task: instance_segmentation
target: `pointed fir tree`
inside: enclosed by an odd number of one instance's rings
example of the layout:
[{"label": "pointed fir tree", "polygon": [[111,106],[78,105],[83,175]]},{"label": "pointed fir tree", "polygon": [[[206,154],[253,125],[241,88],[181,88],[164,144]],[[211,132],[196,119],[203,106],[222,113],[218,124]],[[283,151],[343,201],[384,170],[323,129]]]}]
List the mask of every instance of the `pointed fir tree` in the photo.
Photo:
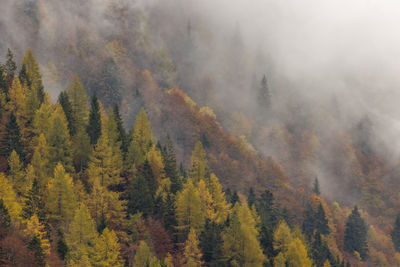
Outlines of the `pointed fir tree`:
[{"label": "pointed fir tree", "polygon": [[92,97],[91,102],[91,107],[89,115],[89,122],[86,129],[89,136],[91,145],[95,145],[97,142],[101,134],[101,125],[100,106],[96,95],[95,93]]},{"label": "pointed fir tree", "polygon": [[258,97],[259,105],[263,110],[267,111],[270,109],[271,105],[271,94],[267,81],[266,75],[264,75],[261,81],[260,87],[259,88]]},{"label": "pointed fir tree", "polygon": [[69,99],[69,98],[68,94],[64,91],[60,93],[58,98],[58,102],[61,106],[62,107],[68,123],[68,126],[69,132],[71,136],[75,135],[77,129],[76,128],[75,118],[74,118],[73,114],[72,105]]},{"label": "pointed fir tree", "polygon": [[391,237],[396,251],[400,251],[400,216],[399,214],[396,218],[396,220],[393,229],[391,233]]},{"label": "pointed fir tree", "polygon": [[78,131],[82,128],[87,124],[88,114],[88,97],[82,83],[77,75],[74,75],[71,83],[68,87],[66,91],[70,100],[72,108],[72,114],[73,120],[75,124],[74,128]]},{"label": "pointed fir tree", "polygon": [[24,160],[26,155],[24,147],[22,140],[22,136],[19,125],[18,125],[16,116],[15,116],[13,112],[11,112],[9,116],[8,121],[5,126],[6,130],[6,132],[2,140],[1,155],[7,158],[8,158],[13,150],[17,152],[19,156],[22,161]]},{"label": "pointed fir tree", "polygon": [[120,147],[123,154],[126,154],[128,150],[128,139],[127,134],[124,127],[119,108],[119,105],[115,103],[113,107],[113,112],[115,123],[116,121],[118,136],[117,141],[120,142],[121,146]]},{"label": "pointed fir tree", "polygon": [[8,231],[11,225],[11,218],[8,211],[7,207],[6,207],[2,198],[0,198],[0,240],[4,238],[8,233]]},{"label": "pointed fir tree", "polygon": [[15,76],[15,71],[16,73],[17,68],[16,64],[14,60],[14,56],[11,50],[8,48],[7,54],[6,57],[5,69],[6,75],[6,79],[8,87],[8,88],[10,87]]},{"label": "pointed fir tree", "polygon": [[254,189],[251,187],[250,187],[248,196],[247,200],[249,208],[250,207],[252,207],[255,203],[256,201],[256,197],[254,193]]},{"label": "pointed fir tree", "polygon": [[31,187],[31,188],[28,192],[25,197],[26,198],[22,212],[22,216],[24,219],[28,219],[35,214],[36,214],[42,223],[45,219],[45,207],[44,202],[42,198],[42,194],[40,192],[39,185],[36,178],[34,180]]},{"label": "pointed fir tree", "polygon": [[35,261],[35,263],[39,266],[44,267],[46,264],[46,256],[44,251],[43,250],[40,238],[38,236],[34,236],[29,242],[28,245],[28,249],[32,251],[34,255]]},{"label": "pointed fir tree", "polygon": [[316,230],[320,233],[324,235],[328,235],[330,233],[330,229],[328,224],[328,220],[325,214],[324,208],[323,207],[321,203],[320,203],[318,207],[317,213],[315,215],[315,224]]},{"label": "pointed fir tree", "polygon": [[162,152],[165,174],[171,181],[171,192],[174,194],[180,190],[181,190],[182,186],[182,182],[177,165],[176,157],[174,149],[173,143],[169,135],[168,136],[167,134],[165,147],[162,151]]},{"label": "pointed fir tree", "polygon": [[358,206],[355,206],[348,218],[346,224],[345,234],[344,239],[344,250],[351,253],[358,252],[363,260],[365,260],[367,256],[368,251],[367,236],[367,227],[358,210]]},{"label": "pointed fir tree", "polygon": [[320,195],[320,187],[318,178],[315,178],[315,180],[313,186],[313,191],[316,195]]},{"label": "pointed fir tree", "polygon": [[202,260],[209,266],[219,266],[223,263],[222,252],[222,226],[207,219],[204,229],[200,235],[199,239],[200,241],[199,246],[203,252],[203,256]]}]

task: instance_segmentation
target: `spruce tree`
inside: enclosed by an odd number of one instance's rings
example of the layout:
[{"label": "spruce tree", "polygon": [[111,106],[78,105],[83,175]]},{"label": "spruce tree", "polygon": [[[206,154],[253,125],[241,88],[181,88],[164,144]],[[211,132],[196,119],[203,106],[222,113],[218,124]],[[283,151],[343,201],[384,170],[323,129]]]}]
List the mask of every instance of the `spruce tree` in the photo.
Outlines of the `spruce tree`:
[{"label": "spruce tree", "polygon": [[396,219],[393,229],[391,233],[392,240],[396,251],[400,251],[400,214],[399,214]]},{"label": "spruce tree", "polygon": [[367,256],[368,251],[367,236],[367,227],[364,221],[361,217],[357,206],[355,206],[352,212],[347,219],[344,240],[344,250],[351,253],[358,252],[363,260],[365,260]]},{"label": "spruce tree", "polygon": [[6,61],[5,66],[6,75],[7,87],[9,88],[11,85],[15,75],[15,72],[17,68],[16,64],[14,60],[14,56],[10,49],[8,49],[6,57]]},{"label": "spruce tree", "polygon": [[202,260],[209,266],[221,266],[222,262],[222,247],[223,243],[222,238],[222,226],[218,224],[207,219],[204,230],[202,232],[199,237],[200,242],[199,246],[203,252],[203,256]]},{"label": "spruce tree", "polygon": [[46,260],[45,262],[46,256],[43,250],[40,238],[36,235],[29,241],[28,245],[28,249],[29,249],[33,252],[35,259],[36,264],[39,266],[44,267],[46,264]]},{"label": "spruce tree", "polygon": [[316,195],[320,195],[320,189],[318,177],[317,179],[316,177],[313,185],[313,191]]},{"label": "spruce tree", "polygon": [[71,136],[75,135],[77,129],[76,128],[76,124],[74,120],[75,119],[73,115],[72,105],[69,99],[69,98],[68,94],[64,91],[60,93],[58,100],[59,103],[63,109],[64,112],[67,120],[68,122],[68,126],[69,132]]},{"label": "spruce tree", "polygon": [[0,198],[0,240],[4,238],[6,236],[11,225],[11,218],[8,211],[7,207],[4,204],[3,199]]},{"label": "spruce tree", "polygon": [[261,83],[259,89],[258,96],[259,106],[264,110],[269,110],[271,106],[271,94],[270,90],[268,86],[266,75],[264,75],[261,81]]},{"label": "spruce tree", "polygon": [[124,127],[119,108],[118,104],[114,104],[113,109],[113,113],[116,124],[117,125],[118,137],[117,141],[120,142],[121,142],[121,150],[125,156],[128,150],[128,140],[126,132]]},{"label": "spruce tree", "polygon": [[167,135],[166,142],[164,149],[162,149],[162,153],[164,166],[165,173],[167,177],[171,180],[171,191],[174,195],[175,194],[182,188],[182,182],[177,165],[175,153],[172,141],[169,135]]},{"label": "spruce tree", "polygon": [[316,229],[322,234],[326,235],[330,233],[330,231],[327,218],[326,217],[324,209],[321,203],[320,202],[317,213],[315,214],[316,224]]},{"label": "spruce tree", "polygon": [[91,145],[95,145],[96,144],[101,134],[101,119],[99,102],[97,98],[96,94],[94,94],[91,100],[91,107],[89,115],[89,122],[87,126],[87,132],[89,136]]},{"label": "spruce tree", "polygon": [[5,126],[6,128],[6,132],[3,138],[2,142],[1,155],[7,158],[8,158],[13,150],[17,152],[19,156],[22,161],[25,159],[25,153],[24,146],[22,142],[22,136],[19,125],[18,124],[17,119],[13,112],[11,112],[9,116],[8,121]]},{"label": "spruce tree", "polygon": [[255,203],[256,201],[256,197],[254,193],[254,189],[251,187],[250,187],[248,196],[247,200],[249,208],[250,207],[252,207]]}]

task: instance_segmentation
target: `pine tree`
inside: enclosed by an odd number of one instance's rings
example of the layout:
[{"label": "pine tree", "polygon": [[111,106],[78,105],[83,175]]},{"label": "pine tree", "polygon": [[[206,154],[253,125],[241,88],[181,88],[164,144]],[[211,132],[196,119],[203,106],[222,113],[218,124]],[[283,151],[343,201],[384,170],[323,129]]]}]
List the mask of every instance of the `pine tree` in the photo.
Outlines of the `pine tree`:
[{"label": "pine tree", "polygon": [[41,222],[45,221],[45,216],[46,216],[44,208],[45,208],[44,202],[41,195],[38,182],[37,183],[37,179],[34,179],[30,189],[26,195],[25,198],[26,199],[24,205],[22,212],[22,216],[24,219],[28,219],[35,214],[36,214]]},{"label": "pine tree", "polygon": [[261,84],[259,90],[258,96],[259,106],[264,110],[269,110],[271,106],[271,94],[270,90],[268,86],[266,75],[264,75],[261,81]]},{"label": "pine tree", "polygon": [[318,177],[317,179],[316,177],[313,185],[313,191],[316,195],[320,195],[320,189]]},{"label": "pine tree", "polygon": [[77,129],[76,128],[77,124],[76,126],[75,118],[73,113],[72,106],[71,102],[70,102],[68,94],[64,91],[60,93],[58,98],[58,102],[61,106],[63,109],[65,115],[68,122],[68,127],[70,135],[73,136],[75,135]]},{"label": "pine tree", "polygon": [[178,168],[177,166],[176,157],[172,141],[169,135],[167,135],[166,140],[165,148],[162,151],[162,152],[165,174],[171,181],[171,191],[174,195],[175,193],[182,189],[183,183],[182,185],[182,180],[179,174]]},{"label": "pine tree", "polygon": [[204,229],[200,235],[199,239],[200,241],[199,246],[203,253],[203,259],[207,264],[207,266],[219,266],[223,263],[222,258],[222,247],[223,243],[222,236],[222,226],[216,223],[206,219],[206,221]]},{"label": "pine tree", "polygon": [[92,97],[91,102],[91,107],[89,115],[89,121],[86,129],[90,139],[90,144],[95,145],[96,144],[101,134],[102,129],[101,128],[102,124],[101,126],[100,106],[96,95],[95,93]]},{"label": "pine tree", "polygon": [[181,231],[182,233],[187,234],[190,228],[194,230],[199,231],[203,228],[205,221],[206,216],[203,212],[201,208],[201,199],[198,192],[190,179],[184,186],[184,188],[177,194],[175,203],[176,209],[176,216],[178,225],[177,229]]},{"label": "pine tree", "polygon": [[125,156],[125,154],[128,152],[128,137],[124,127],[119,108],[118,104],[114,104],[113,109],[113,113],[115,121],[117,125],[118,137],[117,141],[121,143],[121,145],[120,147]]},{"label": "pine tree", "polygon": [[23,166],[21,162],[17,153],[13,150],[8,160],[9,171],[9,175],[8,176],[12,183],[14,187],[16,193],[20,195],[24,195],[29,188],[32,181],[27,181],[26,178],[28,178],[25,174],[23,170]]},{"label": "pine tree", "polygon": [[93,266],[112,267],[122,267],[123,265],[121,261],[119,253],[120,247],[116,234],[111,229],[111,231],[106,227],[103,232],[97,241],[94,245],[94,250],[95,252],[93,258]]},{"label": "pine tree", "polygon": [[71,83],[68,87],[66,93],[67,91],[72,108],[72,115],[75,126],[76,131],[82,128],[87,124],[88,114],[88,97],[82,83],[77,75],[74,75]]},{"label": "pine tree", "polygon": [[204,179],[209,175],[209,172],[207,166],[206,153],[201,142],[199,140],[196,144],[191,157],[191,167],[189,171],[189,177],[193,179],[194,182],[198,182],[199,180]]},{"label": "pine tree", "polygon": [[257,237],[258,237],[258,232],[256,226],[256,222],[251,211],[245,201],[242,205],[240,203],[236,203],[233,209],[231,217],[230,216],[229,226],[223,236],[223,249],[224,255],[229,261],[230,266],[263,266],[265,259]]},{"label": "pine tree", "polygon": [[10,87],[14,78],[17,67],[15,62],[14,60],[14,56],[11,50],[9,49],[8,49],[6,57],[5,69],[6,73],[6,80],[8,85],[8,89]]},{"label": "pine tree", "polygon": [[79,207],[75,212],[74,218],[69,226],[68,231],[65,236],[67,244],[70,249],[69,255],[71,260],[77,263],[81,263],[85,260],[92,258],[93,254],[94,254],[93,247],[97,240],[97,232],[95,228],[95,224],[91,217],[87,208],[82,202]]},{"label": "pine tree", "polygon": [[319,232],[315,232],[313,242],[312,240],[311,249],[311,253],[315,263],[317,267],[318,266],[322,266],[325,262],[330,260],[334,260],[333,256],[330,251],[327,243],[324,239],[323,241],[321,234]]},{"label": "pine tree", "polygon": [[0,240],[4,238],[8,233],[8,231],[11,225],[11,218],[8,211],[7,207],[6,207],[2,198],[0,198]]},{"label": "pine tree", "polygon": [[352,212],[347,219],[344,240],[344,250],[351,253],[358,252],[363,260],[366,259],[368,251],[367,236],[367,229],[366,225],[364,221],[361,217],[359,212],[357,206],[355,206]]},{"label": "pine tree", "polygon": [[326,235],[330,233],[330,231],[327,218],[326,217],[324,209],[321,203],[320,203],[318,207],[317,214],[316,212],[315,217],[316,221],[315,221],[317,232],[318,230],[321,234]]},{"label": "pine tree", "polygon": [[256,200],[256,197],[254,193],[254,189],[251,187],[250,187],[248,196],[247,198],[248,206],[251,207],[255,204]]},{"label": "pine tree", "polygon": [[42,77],[39,70],[39,65],[36,60],[31,49],[29,47],[26,51],[26,52],[25,56],[22,62],[22,65],[25,66],[27,76],[29,79],[29,83],[27,83],[32,92],[36,92],[39,103],[43,103],[45,95],[44,91],[44,87],[42,81]]},{"label": "pine tree", "polygon": [[195,230],[191,229],[188,235],[188,238],[185,243],[184,252],[184,256],[185,266],[188,267],[201,267],[202,265],[202,254],[199,248],[199,243],[196,232]]},{"label": "pine tree", "polygon": [[16,116],[15,116],[13,112],[11,112],[9,116],[7,124],[5,125],[6,129],[6,132],[2,140],[2,144],[1,155],[7,158],[8,158],[13,150],[15,150],[18,154],[22,162],[25,158],[26,153],[25,152],[24,146],[22,142],[22,136],[19,125],[18,125]]},{"label": "pine tree", "polygon": [[314,230],[316,226],[316,215],[310,203],[308,203],[305,209],[305,219],[302,226],[302,229],[304,233],[308,240],[310,240],[314,233]]},{"label": "pine tree", "polygon": [[62,222],[66,223],[70,222],[73,218],[75,210],[77,206],[77,201],[74,189],[74,185],[71,177],[65,171],[62,165],[58,163],[54,171],[54,178],[49,181],[48,190],[46,203],[48,210],[50,214],[50,218],[58,222]]},{"label": "pine tree", "polygon": [[129,146],[127,160],[128,166],[131,166],[133,162],[137,166],[141,165],[145,160],[145,156],[152,146],[153,142],[153,136],[149,121],[146,114],[145,109],[144,111],[143,107],[136,119],[135,126],[134,124],[133,138]]},{"label": "pine tree", "polygon": [[392,240],[396,251],[400,251],[400,216],[399,214],[396,218],[396,220],[393,229],[391,233]]},{"label": "pine tree", "polygon": [[35,263],[39,266],[40,266],[44,267],[46,264],[46,260],[45,262],[46,256],[42,248],[41,240],[36,236],[35,236],[29,241],[28,245],[28,249],[32,251],[34,254],[35,259]]},{"label": "pine tree", "polygon": [[161,267],[161,266],[158,260],[153,254],[145,241],[139,241],[139,246],[134,259],[134,262],[133,266],[140,266],[157,267]]},{"label": "pine tree", "polygon": [[71,146],[68,128],[66,118],[61,106],[57,105],[56,109],[52,115],[51,126],[49,130],[48,136],[49,152],[49,164],[53,169],[57,163],[61,163],[67,171],[72,171],[72,155]]}]

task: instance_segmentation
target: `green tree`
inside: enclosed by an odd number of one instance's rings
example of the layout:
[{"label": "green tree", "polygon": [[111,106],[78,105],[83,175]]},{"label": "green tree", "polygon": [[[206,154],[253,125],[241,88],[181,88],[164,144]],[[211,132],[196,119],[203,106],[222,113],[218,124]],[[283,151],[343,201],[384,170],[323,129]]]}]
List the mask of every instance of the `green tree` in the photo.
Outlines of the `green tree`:
[{"label": "green tree", "polygon": [[19,125],[18,125],[16,116],[15,116],[13,112],[11,112],[9,116],[8,121],[5,126],[6,130],[6,132],[2,140],[1,155],[7,158],[8,158],[13,150],[15,150],[18,154],[21,160],[24,160],[26,155],[24,147],[22,140],[22,136]]},{"label": "green tree", "polygon": [[68,94],[64,91],[63,91],[59,94],[58,101],[58,102],[61,106],[62,107],[68,123],[68,126],[69,132],[71,136],[75,135],[77,128],[76,130],[76,125],[75,118],[73,113],[72,106],[71,102],[70,102]]},{"label": "green tree", "polygon": [[73,121],[75,124],[74,128],[78,131],[82,128],[87,124],[88,114],[88,97],[82,83],[77,75],[74,75],[71,83],[68,87],[66,91],[72,106],[72,113]]},{"label": "green tree", "polygon": [[11,50],[9,49],[8,49],[6,57],[5,69],[6,75],[6,79],[8,87],[8,88],[10,87],[15,76],[15,73],[17,68],[16,64],[14,60],[14,56]]},{"label": "green tree", "polygon": [[8,210],[3,201],[4,200],[0,198],[0,240],[4,238],[8,233],[8,231],[11,225],[11,218],[9,214]]},{"label": "green tree", "polygon": [[100,106],[96,95],[95,93],[92,97],[91,102],[91,107],[89,115],[89,121],[86,129],[90,139],[90,143],[94,145],[96,144],[101,134],[101,123]]},{"label": "green tree", "polygon": [[179,173],[177,165],[176,157],[172,141],[169,135],[167,135],[165,147],[162,151],[162,155],[163,159],[165,174],[171,181],[171,191],[174,195],[175,193],[182,189],[182,180],[179,174]]},{"label": "green tree", "polygon": [[260,88],[259,86],[258,98],[259,106],[264,110],[269,110],[271,106],[271,94],[267,81],[266,75],[264,75],[261,81]]},{"label": "green tree", "polygon": [[313,186],[313,191],[316,195],[320,195],[320,187],[318,178],[315,178],[315,180]]},{"label": "green tree", "polygon": [[29,242],[28,245],[28,249],[29,249],[34,253],[35,263],[39,266],[40,266],[44,267],[46,264],[46,256],[44,251],[43,250],[40,238],[39,237],[35,235]]},{"label": "green tree", "polygon": [[24,219],[28,219],[35,214],[36,214],[40,221],[43,222],[45,219],[46,214],[45,211],[45,206],[39,186],[39,185],[36,178],[34,180],[29,191],[28,192],[25,197],[25,201],[22,212],[22,216]]},{"label": "green tree", "polygon": [[250,207],[252,207],[255,203],[256,201],[256,197],[254,193],[254,189],[251,187],[250,187],[248,196],[247,200],[249,208]]},{"label": "green tree", "polygon": [[121,146],[120,147],[123,153],[126,154],[128,151],[128,145],[129,147],[128,141],[128,137],[124,127],[119,108],[118,104],[114,104],[113,109],[113,113],[114,119],[116,123],[118,133],[118,137],[117,141],[120,142]]},{"label": "green tree", "polygon": [[396,218],[396,220],[393,229],[391,233],[392,240],[396,251],[400,251],[400,213]]},{"label": "green tree", "polygon": [[367,236],[367,229],[366,225],[359,212],[357,206],[355,206],[348,218],[346,224],[345,234],[344,239],[344,250],[351,253],[358,252],[363,260],[366,259],[368,251]]},{"label": "green tree", "polygon": [[203,253],[203,259],[208,265],[206,266],[219,266],[223,263],[222,252],[222,247],[223,243],[222,236],[222,226],[216,223],[206,219],[206,223],[204,229],[200,235],[199,239],[200,241],[199,246]]}]

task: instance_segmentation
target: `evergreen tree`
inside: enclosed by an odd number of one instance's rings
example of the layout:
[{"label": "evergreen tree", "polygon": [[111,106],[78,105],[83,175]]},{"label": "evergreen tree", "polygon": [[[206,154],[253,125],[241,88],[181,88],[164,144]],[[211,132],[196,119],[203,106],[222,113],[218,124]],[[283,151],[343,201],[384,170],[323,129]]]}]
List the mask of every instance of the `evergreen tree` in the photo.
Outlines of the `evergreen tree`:
[{"label": "evergreen tree", "polygon": [[330,231],[327,218],[326,217],[324,209],[321,203],[320,203],[318,207],[317,213],[315,215],[315,219],[316,219],[315,223],[316,229],[317,231],[324,235],[326,235],[330,233]]},{"label": "evergreen tree", "polygon": [[29,88],[30,88],[31,84],[30,78],[29,77],[27,73],[27,69],[25,64],[22,64],[18,77],[21,83],[25,85]]},{"label": "evergreen tree", "polygon": [[313,241],[311,245],[311,253],[314,260],[315,265],[318,266],[322,266],[326,261],[330,261],[334,262],[334,260],[333,256],[330,251],[328,245],[326,241],[322,239],[321,235],[317,230],[314,235],[314,237]]},{"label": "evergreen tree", "polygon": [[95,145],[96,144],[101,134],[101,122],[100,109],[99,102],[95,93],[92,97],[91,102],[91,107],[89,115],[89,122],[86,129],[90,139],[90,144]]},{"label": "evergreen tree", "polygon": [[8,89],[10,87],[15,76],[15,73],[17,68],[16,64],[14,60],[14,56],[11,50],[9,48],[7,52],[6,59],[5,68],[7,85]]},{"label": "evergreen tree", "polygon": [[352,212],[347,219],[344,240],[344,250],[351,253],[358,252],[363,260],[366,259],[368,251],[367,236],[367,229],[366,225],[364,221],[361,217],[359,212],[357,206],[355,206]]},{"label": "evergreen tree", "polygon": [[25,197],[26,198],[24,206],[22,212],[22,217],[26,219],[28,219],[35,214],[37,215],[40,221],[44,221],[45,217],[44,202],[41,195],[38,182],[37,183],[37,179],[34,179],[31,188],[28,192]]},{"label": "evergreen tree", "polygon": [[61,92],[58,99],[58,103],[60,104],[63,109],[65,115],[68,122],[68,126],[69,132],[71,136],[75,135],[77,129],[76,128],[75,118],[74,118],[73,114],[72,105],[69,99],[69,98],[68,94],[64,91],[62,92]]},{"label": "evergreen tree", "polygon": [[43,250],[40,238],[38,236],[34,236],[29,242],[28,244],[28,248],[34,253],[35,261],[36,265],[44,267],[46,264],[46,260],[45,262],[46,256]]},{"label": "evergreen tree", "polygon": [[238,201],[240,204],[240,200],[236,190],[234,190],[233,194],[232,194],[230,202],[231,202],[231,203],[233,207]]},{"label": "evergreen tree", "polygon": [[11,225],[11,218],[9,214],[8,210],[3,201],[4,200],[0,198],[0,240],[4,238],[6,236]]},{"label": "evergreen tree", "polygon": [[396,220],[393,229],[391,233],[392,240],[396,251],[400,251],[400,213],[396,218]]},{"label": "evergreen tree", "polygon": [[[2,101],[8,101],[8,88],[10,87],[8,83],[6,75],[6,71],[5,66],[3,66],[0,62],[0,90],[2,98],[3,98]],[[4,107],[1,107],[1,110],[3,111]]]},{"label": "evergreen tree", "polygon": [[118,104],[114,104],[113,109],[114,120],[115,120],[117,127],[118,134],[118,138],[117,141],[121,143],[121,146],[120,147],[125,156],[125,154],[128,152],[128,137],[125,130],[121,116]]},{"label": "evergreen tree", "polygon": [[317,179],[316,177],[313,185],[313,191],[316,195],[320,195],[320,189],[318,177]]},{"label": "evergreen tree", "polygon": [[26,70],[27,77],[29,78],[29,83],[27,83],[27,84],[31,91],[36,93],[39,103],[43,103],[45,95],[44,90],[43,82],[42,81],[42,77],[39,70],[39,65],[36,60],[31,49],[29,47],[26,52],[25,56],[22,62],[22,65],[25,66]]},{"label": "evergreen tree", "polygon": [[19,125],[18,125],[16,116],[15,116],[13,112],[11,112],[9,116],[8,121],[5,126],[6,128],[6,132],[2,140],[1,155],[7,158],[8,158],[13,150],[15,150],[18,154],[22,162],[25,158],[26,152],[25,154],[24,146],[22,140],[22,136]]},{"label": "evergreen tree", "polygon": [[314,233],[314,230],[316,226],[316,218],[315,213],[310,203],[308,203],[305,209],[305,219],[302,226],[302,229],[304,233],[308,240],[310,240]]},{"label": "evergreen tree", "polygon": [[71,83],[68,87],[66,93],[67,91],[72,108],[72,113],[73,121],[75,124],[74,128],[78,131],[82,128],[87,124],[88,114],[88,97],[82,83],[77,75],[74,75]]},{"label": "evergreen tree", "polygon": [[204,229],[200,235],[199,239],[200,241],[199,246],[203,252],[203,256],[202,260],[209,266],[219,266],[223,263],[222,258],[222,234],[221,236],[222,231],[222,227],[218,224],[207,219]]},{"label": "evergreen tree", "polygon": [[169,135],[167,135],[166,140],[165,148],[162,151],[163,160],[165,173],[167,177],[171,180],[171,192],[174,194],[180,190],[181,190],[182,186],[182,180],[179,174],[179,171],[177,165],[176,157],[172,141]]},{"label": "evergreen tree", "polygon": [[254,193],[254,189],[251,187],[250,187],[248,196],[247,200],[249,208],[250,207],[252,207],[255,203],[256,201],[256,197]]},{"label": "evergreen tree", "polygon": [[65,260],[69,251],[69,250],[68,246],[64,237],[64,235],[60,230],[59,236],[60,234],[60,236],[57,242],[57,252],[61,259],[64,260]]},{"label": "evergreen tree", "polygon": [[271,106],[271,94],[267,81],[266,75],[264,75],[261,81],[261,84],[259,89],[258,96],[259,106],[264,110],[269,110]]},{"label": "evergreen tree", "polygon": [[76,172],[78,172],[78,173],[83,171],[88,167],[89,161],[91,157],[91,148],[90,139],[85,129],[84,128],[80,128],[77,132],[73,138],[72,148],[73,160],[73,164]]}]

